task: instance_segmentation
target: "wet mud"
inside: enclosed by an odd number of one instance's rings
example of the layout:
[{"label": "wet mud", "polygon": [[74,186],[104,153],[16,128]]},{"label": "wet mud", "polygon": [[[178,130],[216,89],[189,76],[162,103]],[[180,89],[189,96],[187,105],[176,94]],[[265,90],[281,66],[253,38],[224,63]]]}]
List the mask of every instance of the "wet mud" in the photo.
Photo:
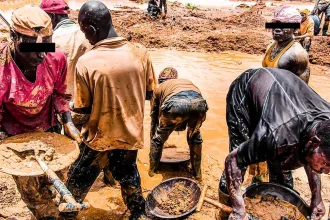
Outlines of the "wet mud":
[{"label": "wet mud", "polygon": [[176,182],[173,186],[171,190],[168,194],[168,195],[164,197],[160,204],[159,209],[165,214],[169,216],[173,216],[180,215],[190,210],[191,208],[191,203],[192,203],[191,199],[193,196],[193,190],[185,186],[185,182]]},{"label": "wet mud", "polygon": [[298,209],[298,208],[288,202],[281,200],[275,196],[267,195],[258,195],[253,198],[245,198],[246,212],[259,219],[266,220],[281,220],[285,219],[290,220],[307,220]]}]

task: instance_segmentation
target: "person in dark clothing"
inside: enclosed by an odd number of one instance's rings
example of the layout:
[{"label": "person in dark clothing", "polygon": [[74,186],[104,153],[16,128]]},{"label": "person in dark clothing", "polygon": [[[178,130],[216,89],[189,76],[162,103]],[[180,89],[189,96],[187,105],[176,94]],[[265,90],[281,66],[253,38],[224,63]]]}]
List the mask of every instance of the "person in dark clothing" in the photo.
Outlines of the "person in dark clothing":
[{"label": "person in dark clothing", "polygon": [[167,5],[166,0],[160,0],[159,8],[160,8],[162,14],[163,10],[162,8],[164,7],[164,13],[166,17],[167,13]]},{"label": "person in dark clothing", "polygon": [[322,35],[325,36],[329,36],[328,34],[328,30],[330,22],[330,1],[328,0],[316,0],[317,2],[316,7],[313,9],[311,14],[317,14],[319,17],[323,12],[325,16],[325,18],[322,30]]},{"label": "person in dark clothing", "polygon": [[161,11],[157,4],[156,0],[149,0],[148,4],[148,8],[147,9],[149,14],[151,18],[154,18],[158,16],[159,14],[160,16]]},{"label": "person in dark clothing", "polygon": [[150,155],[149,153],[150,163],[149,175],[152,176],[157,168],[162,155],[163,145],[174,130],[179,131],[184,131],[188,125],[187,139],[190,150],[190,158],[194,177],[199,180],[202,178],[201,169],[202,138],[200,132],[200,127],[205,120],[208,107],[206,102],[203,98],[199,89],[190,81],[186,79],[178,79],[177,71],[174,68],[168,67],[161,72],[158,79],[160,85],[158,89],[155,90],[151,103],[151,132],[150,136],[151,140]]},{"label": "person in dark clothing", "polygon": [[219,191],[229,194],[233,211],[228,219],[243,219],[246,215],[240,186],[247,166],[260,162],[267,161],[269,169],[269,181],[277,183],[293,188],[293,180],[287,178],[292,170],[302,167],[306,170],[312,195],[310,207],[312,219],[321,219],[325,212],[321,194],[321,184],[319,174],[330,172],[330,104],[324,100],[297,76],[287,70],[267,68],[248,69],[233,82],[227,95],[227,112],[226,118],[229,132],[230,152],[225,161],[225,170],[220,180]]}]

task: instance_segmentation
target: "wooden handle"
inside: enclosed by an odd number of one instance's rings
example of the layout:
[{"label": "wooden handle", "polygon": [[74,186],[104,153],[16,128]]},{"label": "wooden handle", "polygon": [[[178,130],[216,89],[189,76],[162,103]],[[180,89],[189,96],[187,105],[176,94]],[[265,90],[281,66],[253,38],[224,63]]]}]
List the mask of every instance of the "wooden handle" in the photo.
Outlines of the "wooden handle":
[{"label": "wooden handle", "polygon": [[61,203],[59,206],[59,211],[62,212],[71,212],[85,210],[89,208],[90,206],[91,205],[87,202],[82,202],[84,203]]},{"label": "wooden handle", "polygon": [[227,213],[231,213],[232,212],[232,208],[226,205],[220,203],[209,198],[205,197],[204,200],[209,203],[219,208],[225,212]]},{"label": "wooden handle", "polygon": [[202,190],[202,192],[197,205],[196,211],[199,212],[200,212],[200,211],[202,207],[206,192],[208,188],[207,184],[206,186],[205,184]]}]

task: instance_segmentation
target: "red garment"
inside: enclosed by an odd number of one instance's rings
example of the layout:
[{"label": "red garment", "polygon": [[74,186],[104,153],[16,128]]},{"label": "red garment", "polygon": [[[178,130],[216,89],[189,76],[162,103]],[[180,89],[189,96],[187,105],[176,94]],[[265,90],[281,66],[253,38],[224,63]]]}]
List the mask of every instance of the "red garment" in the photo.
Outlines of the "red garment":
[{"label": "red garment", "polygon": [[63,0],[43,0],[40,5],[39,7],[44,10],[44,11],[48,13],[61,14],[69,14],[69,9],[70,9],[67,3]]},{"label": "red garment", "polygon": [[11,44],[6,44],[0,47],[0,125],[8,134],[12,135],[40,130],[47,130],[52,126],[56,125],[55,120],[54,108],[57,113],[69,112],[69,107],[65,97],[66,86],[65,82],[67,71],[67,64],[65,56],[63,52],[57,51],[53,53],[48,53],[43,63],[37,66],[36,81],[33,83],[27,80],[15,63],[11,56],[10,51]]}]

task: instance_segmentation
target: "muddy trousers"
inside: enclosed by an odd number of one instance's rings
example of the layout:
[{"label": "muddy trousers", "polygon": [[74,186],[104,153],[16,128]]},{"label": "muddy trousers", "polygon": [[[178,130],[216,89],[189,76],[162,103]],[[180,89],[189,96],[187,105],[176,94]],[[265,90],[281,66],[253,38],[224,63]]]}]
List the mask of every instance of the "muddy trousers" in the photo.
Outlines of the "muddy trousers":
[{"label": "muddy trousers", "polygon": [[[58,209],[53,200],[56,196],[56,195],[52,193],[50,189],[49,189],[52,185],[48,180],[46,176],[36,176],[38,177],[29,176],[25,177],[21,176],[12,176],[15,182],[22,199],[25,203],[34,216],[39,220],[55,220],[58,215]],[[61,125],[57,120],[57,125],[52,127],[45,132],[49,132],[60,133],[61,131]],[[61,180],[64,180],[64,172],[58,171],[56,173]]]},{"label": "muddy trousers", "polygon": [[[26,204],[28,208],[38,220],[55,220],[59,213],[57,207],[53,201],[56,195],[51,192],[48,187],[52,185],[48,180],[46,176],[32,177],[23,177],[13,176],[15,182],[22,199]],[[57,175],[61,178],[59,173],[57,171]]]},{"label": "muddy trousers", "polygon": [[201,179],[201,165],[202,143],[202,138],[200,132],[200,128],[206,117],[206,113],[194,113],[181,115],[179,114],[174,114],[167,112],[162,112],[159,120],[159,124],[156,129],[156,131],[152,138],[150,152],[149,156],[150,164],[150,171],[154,172],[157,168],[159,164],[162,154],[164,144],[167,140],[172,132],[175,130],[184,128],[188,126],[187,136],[187,140],[190,150],[190,158],[192,166],[193,174],[197,179]]},{"label": "muddy trousers", "polygon": [[328,34],[328,30],[330,21],[330,3],[326,2],[327,3],[320,3],[318,6],[319,14],[321,14],[323,12],[325,15],[325,22],[322,29],[322,33],[323,35],[327,35]]},{"label": "muddy trousers", "polygon": [[163,10],[162,7],[164,7],[164,13],[167,14],[167,5],[166,0],[160,0],[160,2],[159,7],[161,11]]},{"label": "muddy trousers", "polygon": [[[121,186],[121,191],[124,202],[132,213],[145,213],[145,201],[142,195],[141,182],[140,176],[136,164],[138,150],[121,150],[117,149],[113,150],[100,152],[101,151],[96,151],[88,147],[84,144],[82,144],[80,156],[70,168],[68,175],[68,180],[66,184],[68,189],[73,195],[77,202],[83,202],[89,190],[104,167],[102,164],[107,164],[108,168],[115,180],[119,182]],[[74,212],[70,213],[61,213],[60,216],[65,219],[75,219],[79,212]]]}]

